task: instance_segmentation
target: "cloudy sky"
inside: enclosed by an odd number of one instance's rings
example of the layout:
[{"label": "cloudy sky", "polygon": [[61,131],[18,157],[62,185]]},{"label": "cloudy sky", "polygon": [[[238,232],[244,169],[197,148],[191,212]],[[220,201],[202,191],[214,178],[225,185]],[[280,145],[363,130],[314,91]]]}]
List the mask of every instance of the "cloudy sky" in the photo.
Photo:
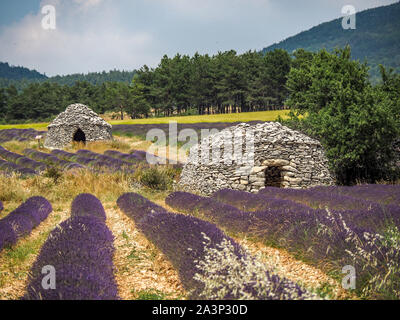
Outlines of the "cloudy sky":
[{"label": "cloudy sky", "polygon": [[[233,49],[240,53],[253,49],[260,49],[319,24],[342,16],[341,10],[344,5],[352,4],[358,11],[399,1],[397,0],[211,0],[0,0],[0,61],[35,69],[48,75],[79,73],[116,69],[132,70],[146,64],[154,67],[165,53],[171,56],[179,53],[192,55],[196,52],[213,54],[222,51]],[[41,11],[44,5],[53,5],[56,10],[56,30],[46,30],[41,26],[44,15]]]}]

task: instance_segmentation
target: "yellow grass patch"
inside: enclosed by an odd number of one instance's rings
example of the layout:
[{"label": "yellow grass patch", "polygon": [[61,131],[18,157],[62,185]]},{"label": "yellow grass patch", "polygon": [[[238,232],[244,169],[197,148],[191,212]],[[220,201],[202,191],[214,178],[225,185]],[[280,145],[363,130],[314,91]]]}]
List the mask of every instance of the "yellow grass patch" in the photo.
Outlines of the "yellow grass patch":
[{"label": "yellow grass patch", "polygon": [[240,113],[224,114],[206,115],[184,116],[157,118],[140,119],[128,120],[122,120],[110,121],[111,125],[126,124],[163,124],[168,123],[171,121],[175,121],[179,123],[188,123],[219,122],[239,122],[262,121],[276,121],[280,115],[283,119],[288,118],[289,110],[277,110],[273,111],[268,111],[254,112]]},{"label": "yellow grass patch", "polygon": [[[106,115],[101,116],[113,125],[126,124],[155,124],[168,123],[171,121],[176,121],[179,123],[192,123],[215,122],[239,122],[262,121],[276,121],[278,117],[287,118],[289,111],[287,110],[276,110],[272,111],[251,112],[241,113],[223,114],[205,115],[185,116],[181,116],[158,118],[139,119],[127,120],[114,120],[108,121],[109,117]],[[0,125],[0,130],[17,128],[20,129],[28,129],[30,128],[42,131],[47,131],[47,127],[50,123],[32,123],[28,124],[20,124]]]}]

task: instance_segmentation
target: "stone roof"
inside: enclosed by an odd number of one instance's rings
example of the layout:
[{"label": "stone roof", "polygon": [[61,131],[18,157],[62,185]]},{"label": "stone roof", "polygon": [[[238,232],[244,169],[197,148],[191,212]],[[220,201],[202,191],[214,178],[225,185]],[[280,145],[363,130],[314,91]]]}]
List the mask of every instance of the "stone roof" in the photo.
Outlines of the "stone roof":
[{"label": "stone roof", "polygon": [[211,146],[221,146],[228,133],[230,133],[232,137],[237,137],[241,136],[243,137],[247,134],[254,134],[254,143],[263,143],[274,144],[285,143],[312,145],[321,145],[319,141],[311,138],[300,132],[291,129],[277,122],[266,122],[252,125],[244,123],[224,129],[218,133],[211,135],[201,141],[200,145],[205,144]]},{"label": "stone roof", "polygon": [[73,104],[68,106],[65,112],[63,112],[57,116],[57,117],[48,127],[48,128],[60,126],[79,126],[83,124],[86,125],[90,125],[103,126],[111,128],[112,126],[104,120],[96,113],[87,106],[83,104]]}]

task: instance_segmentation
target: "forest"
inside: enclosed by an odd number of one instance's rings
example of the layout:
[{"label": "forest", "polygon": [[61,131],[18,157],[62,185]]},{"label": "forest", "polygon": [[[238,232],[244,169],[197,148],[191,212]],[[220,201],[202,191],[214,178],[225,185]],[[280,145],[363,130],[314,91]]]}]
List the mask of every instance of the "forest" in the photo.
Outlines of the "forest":
[{"label": "forest", "polygon": [[97,72],[90,72],[86,74],[80,73],[68,75],[59,75],[52,77],[48,77],[44,74],[42,74],[35,70],[30,70],[26,68],[17,66],[11,66],[7,63],[0,62],[0,88],[6,88],[13,85],[18,91],[21,91],[33,83],[41,83],[45,82],[56,83],[60,85],[65,85],[72,86],[78,81],[85,81],[95,85],[100,85],[106,82],[124,82],[128,84],[132,81],[133,76],[135,75],[136,71],[124,71],[116,70]]},{"label": "forest", "polygon": [[67,105],[78,102],[90,105],[97,113],[118,112],[122,120],[125,112],[133,118],[190,114],[206,114],[270,110],[284,108],[284,102],[287,97],[286,81],[291,67],[291,57],[286,51],[278,49],[265,54],[250,51],[240,55],[233,51],[221,52],[213,56],[196,54],[192,57],[178,54],[172,58],[164,56],[158,66],[154,69],[144,66],[136,72],[130,83],[113,81],[93,84],[88,81],[77,81],[72,85],[55,83],[51,81],[32,83],[20,91],[13,85],[6,88],[0,88],[0,121],[7,123],[20,122],[47,121],[64,110]]}]

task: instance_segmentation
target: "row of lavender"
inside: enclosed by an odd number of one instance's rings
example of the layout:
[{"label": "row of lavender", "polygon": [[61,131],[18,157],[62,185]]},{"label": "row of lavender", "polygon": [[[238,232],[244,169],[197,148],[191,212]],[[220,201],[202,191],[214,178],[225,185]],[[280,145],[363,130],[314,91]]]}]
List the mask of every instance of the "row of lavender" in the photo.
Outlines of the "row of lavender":
[{"label": "row of lavender", "polygon": [[0,172],[7,174],[15,172],[24,176],[29,176],[36,175],[46,169],[46,166],[42,163],[37,162],[32,160],[28,158],[12,152],[8,151],[1,146],[0,147]]},{"label": "row of lavender", "polygon": [[[7,173],[15,172],[26,176],[39,174],[47,169],[51,167],[56,167],[62,170],[84,169],[85,168],[98,172],[112,172],[121,171],[127,173],[133,173],[138,165],[144,166],[148,165],[147,160],[151,159],[152,163],[165,163],[162,158],[156,156],[140,150],[133,150],[128,154],[113,150],[106,151],[102,154],[97,153],[87,150],[80,150],[76,153],[72,153],[61,150],[53,150],[50,154],[31,149],[25,149],[22,155],[15,153],[9,151],[0,146],[0,157],[6,160],[0,160],[0,171]],[[175,166],[182,167],[179,164]]]},{"label": "row of lavender", "polygon": [[289,280],[278,276],[270,271],[247,252],[231,238],[226,235],[214,224],[192,217],[170,212],[135,193],[129,193],[120,197],[117,202],[119,208],[135,221],[136,225],[145,236],[158,247],[171,262],[178,272],[182,283],[192,299],[283,299],[287,300],[294,299],[308,299],[316,297]]},{"label": "row of lavender", "polygon": [[[119,300],[118,289],[114,274],[113,256],[115,249],[113,243],[114,239],[113,235],[106,225],[106,214],[100,201],[91,194],[80,194],[73,202],[71,208],[71,218],[62,223],[52,231],[42,248],[37,259],[31,269],[27,291],[23,299],[30,300]],[[43,287],[44,271],[54,271],[53,284],[51,278]]]},{"label": "row of lavender", "polygon": [[[400,298],[400,279],[399,275],[400,259],[400,208],[397,198],[400,186],[375,186],[380,193],[385,188],[387,193],[382,204],[335,193],[321,192],[314,190],[298,190],[267,188],[256,195],[238,191],[228,190],[219,191],[210,198],[201,197],[192,194],[180,192],[172,194],[167,198],[166,203],[173,208],[185,213],[196,214],[222,227],[227,231],[251,237],[270,245],[282,247],[299,257],[327,271],[339,273],[345,265],[355,266],[357,273],[357,291],[361,296],[370,297]],[[361,194],[368,189],[373,194],[374,186],[363,186],[347,193]],[[314,209],[304,204],[313,205]]]},{"label": "row of lavender", "polygon": [[[52,210],[51,204],[43,197],[32,197],[25,202],[19,207],[4,218],[0,220],[0,251],[5,248],[16,244],[19,238],[29,235],[32,231],[35,228],[48,217]],[[3,209],[3,205],[0,201],[0,213]]]},{"label": "row of lavender", "polygon": [[33,129],[6,129],[4,130],[0,130],[0,143],[4,143],[10,141],[29,141],[35,139],[35,137],[46,134],[46,132],[44,131],[37,131]]}]

